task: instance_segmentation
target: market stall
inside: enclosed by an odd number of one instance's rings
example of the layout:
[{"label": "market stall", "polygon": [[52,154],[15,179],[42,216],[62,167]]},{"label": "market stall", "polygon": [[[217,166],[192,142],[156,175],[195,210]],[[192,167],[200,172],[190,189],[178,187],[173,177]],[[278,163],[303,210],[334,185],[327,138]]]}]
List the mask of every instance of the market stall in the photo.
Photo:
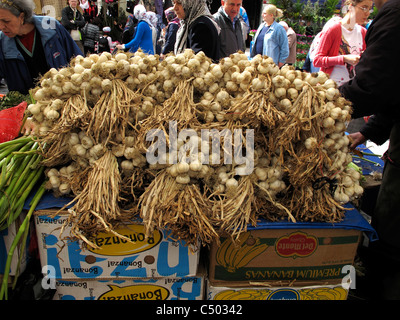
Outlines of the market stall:
[{"label": "market stall", "polygon": [[[349,142],[344,126],[351,116],[351,106],[339,93],[335,83],[323,73],[308,74],[288,66],[279,69],[268,57],[257,56],[250,60],[241,51],[215,64],[203,54],[187,50],[180,55],[169,55],[161,62],[157,56],[148,56],[139,51],[132,55],[125,53],[77,56],[68,67],[46,73],[33,93],[34,102],[28,105],[27,112],[36,124],[34,139],[40,147],[41,167],[44,172],[39,202],[25,202],[25,209],[34,217],[41,263],[55,268],[55,279],[59,285],[57,299],[75,297],[71,292],[62,292],[62,286],[72,290],[79,287],[79,281],[95,281],[103,272],[109,281],[128,280],[127,287],[133,287],[137,281],[150,281],[173,276],[171,282],[190,283],[175,277],[196,277],[203,294],[179,296],[183,299],[207,299],[205,282],[213,271],[208,264],[202,269],[201,247],[220,248],[229,240],[232,244],[228,252],[234,252],[244,235],[278,225],[284,230],[276,239],[287,236],[289,240],[319,239],[328,251],[335,248],[324,241],[337,239],[335,235],[322,236],[330,231],[340,233],[337,238],[349,240],[352,247],[348,256],[336,258],[352,265],[361,232],[374,233],[370,226],[353,224],[350,236],[340,234],[350,214],[358,214],[346,204],[362,197],[361,174],[357,167],[351,166],[353,157],[348,148]],[[256,245],[257,241],[247,244],[254,253],[251,258],[268,253],[273,246],[273,235],[265,247]],[[133,299],[137,292],[109,286],[114,292]],[[306,235],[310,226],[324,227],[319,235]],[[191,266],[186,272],[173,272],[184,260]],[[157,245],[145,247],[146,240],[158,238]],[[114,246],[103,249],[106,239],[112,239]],[[160,250],[176,250],[176,254],[159,254]],[[111,295],[103,292],[90,297],[94,299]],[[166,288],[163,297],[177,297]],[[285,235],[293,228],[298,229],[295,236]],[[74,298],[89,298],[84,291]],[[337,286],[341,277],[338,273],[333,285]],[[191,291],[181,287],[182,293]],[[63,281],[74,281],[69,286]],[[141,242],[134,235],[141,235]]]}]

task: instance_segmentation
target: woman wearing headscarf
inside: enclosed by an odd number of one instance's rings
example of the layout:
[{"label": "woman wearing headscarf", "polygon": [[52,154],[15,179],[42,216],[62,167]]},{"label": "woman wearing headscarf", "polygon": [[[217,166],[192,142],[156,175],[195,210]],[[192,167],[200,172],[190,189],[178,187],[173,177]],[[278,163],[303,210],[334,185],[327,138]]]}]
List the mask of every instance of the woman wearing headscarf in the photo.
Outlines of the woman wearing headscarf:
[{"label": "woman wearing headscarf", "polygon": [[174,49],[174,53],[177,54],[182,53],[185,49],[190,48],[196,53],[202,51],[210,58],[214,61],[219,61],[219,33],[220,29],[210,12],[207,6],[206,0],[174,0],[174,10],[177,16],[181,21],[181,25],[178,30]]},{"label": "woman wearing headscarf", "polygon": [[159,35],[158,30],[158,17],[155,12],[149,11],[145,14],[147,14],[147,18],[150,23],[151,23],[152,35],[153,43],[154,53],[156,53],[156,46],[158,39]]},{"label": "woman wearing headscarf", "polygon": [[137,5],[134,9],[134,15],[138,22],[137,29],[134,37],[131,41],[126,44],[122,44],[115,46],[119,49],[129,49],[130,52],[135,53],[139,48],[145,53],[150,54],[154,54],[153,33],[152,29],[153,27],[146,10],[143,5]]},{"label": "woman wearing headscarf", "polygon": [[166,29],[165,38],[165,43],[162,49],[161,55],[161,59],[162,58],[167,54],[174,51],[174,47],[176,39],[176,35],[178,30],[180,26],[180,21],[172,7],[169,8],[164,11],[168,24]]}]

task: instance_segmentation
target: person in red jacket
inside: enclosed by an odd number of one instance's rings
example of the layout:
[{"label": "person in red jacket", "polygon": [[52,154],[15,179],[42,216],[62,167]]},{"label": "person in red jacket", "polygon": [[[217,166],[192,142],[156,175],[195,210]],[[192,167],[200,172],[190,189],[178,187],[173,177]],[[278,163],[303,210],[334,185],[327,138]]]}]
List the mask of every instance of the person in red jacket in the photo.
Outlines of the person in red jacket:
[{"label": "person in red jacket", "polygon": [[365,40],[366,29],[362,26],[366,23],[371,11],[373,3],[372,0],[347,0],[344,4],[342,11],[346,15],[339,21],[333,23],[322,33],[317,51],[313,62],[315,67],[319,67],[321,71],[323,71],[330,75],[330,78],[334,80],[340,85],[348,81],[354,77],[354,67],[359,62],[361,54],[366,49]]}]

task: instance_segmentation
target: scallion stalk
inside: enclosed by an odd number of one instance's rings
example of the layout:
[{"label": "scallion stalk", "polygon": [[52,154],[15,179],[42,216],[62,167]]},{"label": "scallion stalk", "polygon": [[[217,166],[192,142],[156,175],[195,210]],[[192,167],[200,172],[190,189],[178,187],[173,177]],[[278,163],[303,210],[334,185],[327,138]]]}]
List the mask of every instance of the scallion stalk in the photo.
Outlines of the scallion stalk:
[{"label": "scallion stalk", "polygon": [[30,208],[14,239],[7,256],[7,259],[4,271],[3,279],[0,290],[0,300],[8,299],[8,278],[12,259],[16,248],[22,236],[24,236],[29,228],[30,219],[36,207],[43,195],[45,191],[45,182],[43,182],[34,196],[30,205]]}]

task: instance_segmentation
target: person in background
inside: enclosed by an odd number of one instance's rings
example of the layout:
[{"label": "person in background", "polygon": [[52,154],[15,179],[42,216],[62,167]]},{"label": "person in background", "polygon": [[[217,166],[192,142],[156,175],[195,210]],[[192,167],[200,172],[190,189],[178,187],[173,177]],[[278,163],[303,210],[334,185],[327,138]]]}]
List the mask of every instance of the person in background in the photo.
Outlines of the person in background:
[{"label": "person in background", "polygon": [[218,24],[221,30],[220,33],[220,58],[227,57],[231,54],[235,53],[239,51],[245,52],[246,48],[244,34],[242,27],[242,23],[243,19],[240,14],[240,9],[242,5],[242,0],[221,0],[221,6],[218,10],[214,15],[215,20]]},{"label": "person in background", "polygon": [[35,3],[31,0],[9,0],[0,2],[0,73],[5,79],[7,83],[9,91],[17,91],[23,94],[28,94],[30,89],[34,88],[37,84],[38,78],[43,75],[52,68],[58,69],[69,65],[71,59],[75,56],[83,54],[66,29],[56,20],[47,16],[36,16],[34,13]]},{"label": "person in background", "polygon": [[152,29],[153,27],[151,22],[149,21],[146,9],[143,5],[136,5],[134,9],[134,15],[138,22],[137,29],[134,37],[131,41],[126,44],[118,44],[116,47],[123,50],[125,49],[129,49],[129,51],[133,53],[137,51],[139,48],[144,52],[148,54],[154,54],[153,34]]},{"label": "person in background", "polygon": [[[373,115],[368,122],[373,118],[377,123],[376,127],[387,127],[383,132],[390,131],[388,151],[385,156],[385,164],[381,183],[372,217],[371,224],[377,232],[379,240],[369,243],[365,264],[368,287],[370,293],[368,298],[375,300],[381,299],[394,300],[400,299],[400,203],[400,97],[397,92],[398,88],[397,77],[400,71],[400,64],[390,62],[397,61],[400,48],[400,43],[398,39],[400,28],[400,0],[374,0],[378,13],[369,27],[365,38],[366,47],[356,68],[355,77],[339,87],[341,94],[352,103],[353,117],[359,117]],[[352,135],[353,141],[351,148],[355,148],[359,144],[365,142],[365,138],[358,132]],[[366,6],[362,8],[369,11],[371,7]]]},{"label": "person in background", "polygon": [[284,65],[289,55],[289,49],[288,38],[285,30],[275,19],[283,16],[282,10],[277,8],[275,5],[268,4],[264,8],[262,15],[263,19],[263,23],[259,26],[255,35],[255,42],[251,55],[251,58],[258,54],[265,55],[271,57],[276,65],[280,67]]},{"label": "person in background", "polygon": [[346,0],[342,9],[344,16],[341,20],[330,24],[330,25],[321,35],[318,47],[313,62],[315,67],[319,67],[321,71],[326,72],[339,86],[353,78],[355,73],[355,67],[359,61],[362,53],[366,47],[365,40],[366,30],[363,26],[367,20],[373,4],[372,0]]},{"label": "person in background", "polygon": [[251,29],[250,24],[247,13],[244,7],[242,6],[241,5],[239,13],[242,18],[242,23],[243,39],[246,41],[250,32]]},{"label": "person in background", "polygon": [[137,23],[138,25],[138,20],[134,17],[133,10],[136,5],[139,4],[139,0],[135,0],[133,1],[128,1],[127,7],[126,11],[130,13],[127,18],[127,20],[124,27],[121,38],[122,44],[126,44],[132,40],[135,34]]},{"label": "person in background", "polygon": [[101,23],[100,18],[96,17],[97,18],[92,19],[88,16],[86,16],[87,22],[85,26],[82,30],[82,32],[84,36],[84,53],[85,55],[95,53],[95,43],[99,41],[99,37],[100,29],[99,27]]},{"label": "person in background", "polygon": [[99,38],[98,45],[98,53],[106,52],[110,52],[112,47],[112,39],[110,35],[111,29],[111,28],[107,26],[102,29],[103,33]]},{"label": "person in background", "polygon": [[160,58],[161,56],[162,60],[165,56],[167,54],[174,51],[174,47],[176,39],[176,35],[178,30],[180,26],[180,21],[172,7],[169,8],[164,11],[168,24],[166,29],[165,38],[165,42],[161,52]]},{"label": "person in background", "polygon": [[154,6],[150,6],[149,12],[150,18],[150,20],[152,23],[156,32],[155,39],[155,54],[161,55],[162,45],[162,39],[161,34],[164,27],[165,27],[163,19],[164,12],[163,9],[163,0],[155,0],[154,2]]},{"label": "person in background", "polygon": [[161,52],[161,48],[160,47],[159,49],[157,44],[161,34],[161,30],[159,33],[158,26],[159,26],[158,21],[158,16],[155,12],[151,11],[148,11],[147,14],[148,22],[149,20],[151,24],[152,36],[153,46],[154,54],[158,54]]},{"label": "person in background", "polygon": [[284,28],[286,32],[288,39],[289,51],[289,55],[287,59],[286,60],[286,64],[293,65],[294,65],[296,61],[297,41],[297,36],[294,30],[290,27],[288,25],[285,21],[280,21],[279,24],[281,24]]},{"label": "person in background", "polygon": [[[340,21],[331,24],[321,35],[319,44],[314,57],[314,66],[327,73],[339,86],[353,78],[355,74],[355,67],[358,63],[362,53],[366,49],[365,37],[367,30],[363,27],[372,11],[373,0],[346,0],[342,9],[344,16]],[[346,128],[347,132],[351,132],[358,131],[360,127],[364,122],[362,118],[357,119],[352,119]]]},{"label": "person in background", "polygon": [[177,54],[184,52],[185,49],[190,48],[196,53],[203,51],[205,55],[216,62],[220,59],[219,36],[219,27],[208,9],[206,0],[174,0],[174,10],[177,16],[181,21],[181,25],[178,31],[174,49],[174,53]]},{"label": "person in background", "polygon": [[83,6],[87,7],[86,9],[82,8],[82,4],[83,5],[81,2],[80,6],[83,10],[83,14],[84,16],[86,15],[93,19],[94,18],[98,15],[97,0],[95,1],[89,0],[87,1],[88,5],[87,6],[85,5]]},{"label": "person in background", "polygon": [[312,73],[320,71],[320,68],[315,67],[313,63],[315,48],[317,44],[316,40],[320,33],[316,35],[316,36],[312,42],[306,56],[305,61],[302,67],[302,71]]},{"label": "person in background", "polygon": [[122,37],[125,24],[125,18],[116,17],[113,21],[113,25],[111,27],[111,31],[110,35],[111,37],[113,42],[117,42],[122,43]]},{"label": "person in background", "polygon": [[83,11],[84,12],[89,9],[90,5],[88,0],[80,0],[79,2],[79,6]]},{"label": "person in background", "polygon": [[338,16],[333,16],[331,19],[326,22],[323,28],[314,38],[311,44],[308,52],[302,69],[306,72],[310,72],[311,73],[320,71],[320,67],[315,67],[313,63],[315,56],[320,40],[322,33],[329,28],[331,24],[341,20],[342,19]]},{"label": "person in background", "polygon": [[82,40],[82,36],[80,30],[80,29],[84,27],[86,22],[83,16],[77,7],[79,2],[78,0],[68,0],[68,6],[63,8],[61,14],[62,14],[61,23],[67,30],[70,34],[72,38],[77,44],[81,51],[84,52],[84,48]]}]

